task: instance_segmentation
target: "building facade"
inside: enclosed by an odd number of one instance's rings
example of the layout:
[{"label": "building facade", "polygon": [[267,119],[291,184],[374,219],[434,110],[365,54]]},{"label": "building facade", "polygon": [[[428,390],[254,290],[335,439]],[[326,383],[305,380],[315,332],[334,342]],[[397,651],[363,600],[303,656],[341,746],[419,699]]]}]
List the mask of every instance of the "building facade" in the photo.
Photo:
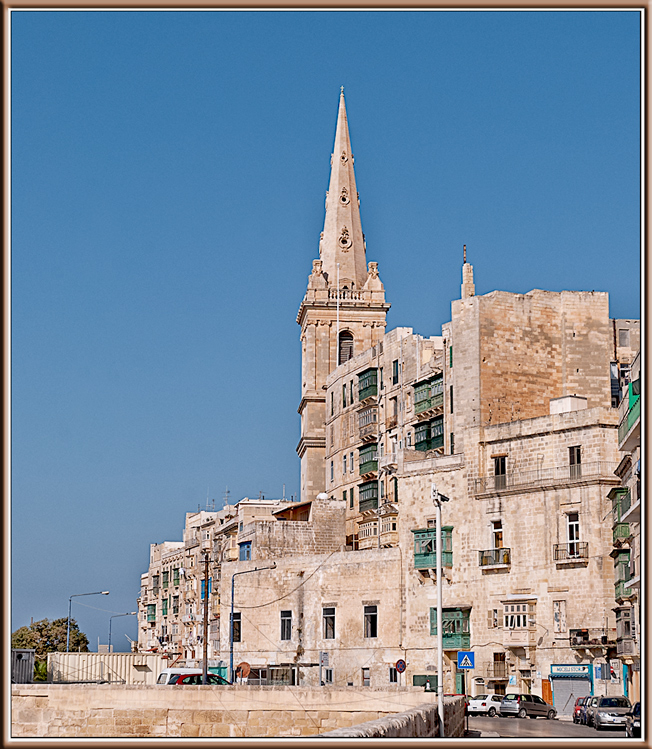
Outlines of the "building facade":
[{"label": "building facade", "polygon": [[[343,94],[340,99],[324,229],[298,317],[302,340],[301,456],[301,502],[245,500],[218,513],[188,514],[183,543],[155,545],[140,601],[143,646],[162,634],[163,606],[151,608],[165,569],[184,563],[178,611],[197,618],[201,596],[199,551],[210,552],[210,659],[235,666],[236,674],[255,683],[423,686],[436,683],[436,545],[442,544],[444,688],[445,692],[527,691],[552,701],[560,714],[570,714],[575,697],[585,694],[621,694],[636,687],[621,667],[625,653],[625,614],[635,597],[640,544],[633,521],[624,535],[625,497],[635,484],[640,457],[629,434],[637,397],[633,382],[622,401],[623,383],[635,377],[639,321],[610,319],[607,293],[579,291],[475,294],[473,268],[464,255],[460,298],[451,302],[451,317],[434,336],[422,337],[405,327],[385,332],[386,302],[376,263],[367,264]],[[199,659],[197,619],[189,619],[175,646],[180,658]],[[475,652],[475,668],[465,686],[455,658],[460,649]],[[444,503],[442,537],[436,538],[432,486],[451,501]],[[614,581],[626,558],[629,577]],[[619,505],[617,527],[604,522]],[[155,610],[156,624],[146,621]]]}]

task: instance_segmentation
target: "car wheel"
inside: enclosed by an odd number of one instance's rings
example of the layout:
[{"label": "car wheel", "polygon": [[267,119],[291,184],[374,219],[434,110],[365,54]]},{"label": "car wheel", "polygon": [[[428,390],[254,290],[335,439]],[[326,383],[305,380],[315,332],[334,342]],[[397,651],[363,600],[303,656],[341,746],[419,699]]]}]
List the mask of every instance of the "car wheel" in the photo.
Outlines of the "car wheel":
[{"label": "car wheel", "polygon": [[554,710],[549,710],[546,717],[547,717],[548,720],[550,720],[554,719],[556,715],[556,711]]},{"label": "car wheel", "polygon": [[496,710],[494,707],[490,707],[488,711],[488,717],[493,718],[496,714]]},{"label": "car wheel", "polygon": [[527,716],[527,712],[525,708],[520,708],[522,709],[519,709],[517,716],[522,719],[526,717]]}]

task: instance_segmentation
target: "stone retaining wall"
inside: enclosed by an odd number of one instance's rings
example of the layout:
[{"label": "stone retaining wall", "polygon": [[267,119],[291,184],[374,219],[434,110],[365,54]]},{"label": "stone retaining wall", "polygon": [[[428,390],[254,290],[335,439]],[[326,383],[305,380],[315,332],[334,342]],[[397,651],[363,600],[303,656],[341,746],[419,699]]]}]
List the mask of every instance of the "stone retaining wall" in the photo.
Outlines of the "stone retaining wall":
[{"label": "stone retaining wall", "polygon": [[[436,705],[436,695],[429,695],[419,688],[408,687],[385,690],[366,688],[239,686],[233,687],[209,686],[190,686],[176,687],[121,685],[32,684],[28,685],[12,685],[12,737],[269,737],[317,735],[340,728],[347,728],[418,708],[425,709],[429,704]],[[453,710],[447,735],[459,735]],[[458,700],[462,698],[446,698],[447,703]]]},{"label": "stone retaining wall", "polygon": [[[439,737],[439,716],[436,704],[425,704],[411,710],[398,714],[391,715],[347,728],[339,728],[326,733],[320,734],[320,737],[331,738],[432,738]],[[464,733],[464,704],[461,698],[445,698],[444,709],[445,738],[462,737]]]}]

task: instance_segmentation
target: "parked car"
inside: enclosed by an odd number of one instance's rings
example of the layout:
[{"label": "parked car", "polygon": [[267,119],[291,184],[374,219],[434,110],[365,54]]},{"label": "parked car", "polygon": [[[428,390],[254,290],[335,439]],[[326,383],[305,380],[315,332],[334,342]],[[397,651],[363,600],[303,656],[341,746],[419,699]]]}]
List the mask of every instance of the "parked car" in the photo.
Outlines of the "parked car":
[{"label": "parked car", "polygon": [[606,726],[616,727],[621,726],[625,727],[627,718],[627,713],[632,711],[631,704],[628,698],[623,696],[618,696],[614,697],[600,697],[597,704],[592,711],[593,724],[597,731]]},{"label": "parked car", "polygon": [[490,717],[494,717],[500,709],[500,704],[502,701],[502,695],[492,694],[481,694],[474,697],[469,697],[468,706],[468,714],[485,714]]},{"label": "parked car", "polygon": [[515,716],[521,718],[529,717],[533,719],[540,717],[545,717],[548,719],[554,719],[557,713],[554,708],[540,697],[536,695],[519,693],[509,693],[504,696],[500,705],[500,716]]},{"label": "parked car", "polygon": [[576,700],[573,713],[573,723],[581,723],[581,712],[583,707],[590,698],[590,695],[586,696],[578,697]]},{"label": "parked car", "polygon": [[178,668],[167,668],[162,670],[157,679],[157,685],[166,685],[175,683],[181,674],[193,674],[198,673],[197,667],[191,668],[176,667]]},{"label": "parked car", "polygon": [[[175,682],[169,682],[178,685],[203,685],[203,673],[186,674],[180,674],[177,678]],[[209,685],[230,685],[231,683],[226,679],[216,674],[208,673],[207,678]]]},{"label": "parked car", "polygon": [[587,702],[583,709],[583,716],[584,718],[583,723],[588,726],[593,726],[593,712],[598,703],[600,697],[596,696],[592,696]]},{"label": "parked car", "polygon": [[626,714],[626,736],[640,738],[641,736],[640,720],[641,716],[641,709],[640,702],[636,702],[630,712]]}]

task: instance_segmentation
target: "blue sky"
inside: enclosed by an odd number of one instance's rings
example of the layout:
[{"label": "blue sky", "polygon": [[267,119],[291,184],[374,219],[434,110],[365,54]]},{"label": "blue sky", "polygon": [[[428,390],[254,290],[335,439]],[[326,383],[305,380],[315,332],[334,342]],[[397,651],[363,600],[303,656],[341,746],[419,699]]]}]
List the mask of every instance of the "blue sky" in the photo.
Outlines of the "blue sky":
[{"label": "blue sky", "polygon": [[[476,292],[574,289],[609,291],[613,317],[638,318],[640,262],[640,32],[637,12],[502,11],[376,12],[28,12],[12,13],[12,628],[36,619],[65,617],[70,594],[110,589],[110,596],[76,599],[72,610],[95,649],[108,638],[109,615],[135,610],[140,574],[147,569],[150,543],[180,539],[185,515],[213,498],[219,508],[227,485],[232,499],[298,493],[300,350],[296,315],[318,247],[340,87],[344,84],[368,260],[377,260],[391,308],[387,325],[412,327],[422,335],[438,335],[459,293],[463,243],[475,270]],[[135,616],[112,620],[116,650],[137,636]]]}]

